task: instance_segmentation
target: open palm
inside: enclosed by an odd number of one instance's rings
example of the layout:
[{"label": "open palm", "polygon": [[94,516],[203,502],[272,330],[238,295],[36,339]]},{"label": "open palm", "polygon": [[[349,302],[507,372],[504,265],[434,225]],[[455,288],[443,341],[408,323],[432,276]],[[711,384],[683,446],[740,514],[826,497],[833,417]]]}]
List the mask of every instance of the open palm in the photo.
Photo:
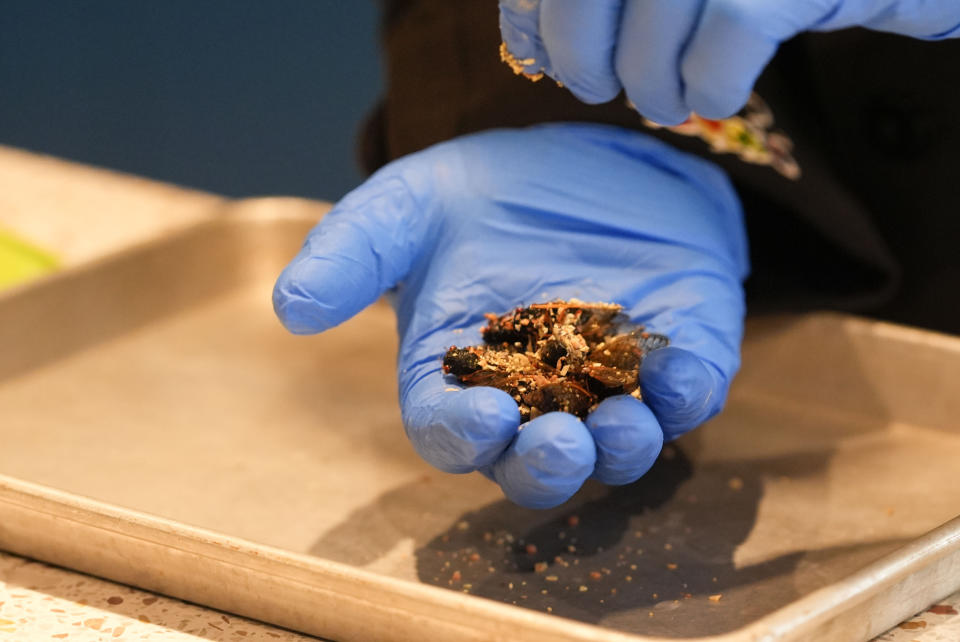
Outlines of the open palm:
[{"label": "open palm", "polygon": [[[674,438],[719,412],[738,364],[744,309],[741,283],[747,272],[746,243],[738,202],[726,178],[713,165],[678,152],[642,134],[605,126],[562,124],[519,130],[492,131],[450,141],[389,164],[341,201],[310,233],[302,250],[279,278],[273,298],[278,316],[293,333],[317,333],[347,320],[389,290],[397,313],[400,338],[398,376],[404,426],[414,446],[427,461],[446,472],[483,471],[501,485],[508,497],[525,506],[548,507],[565,501],[590,476],[612,484],[631,483],[650,468],[664,440]],[[620,303],[631,320],[670,337],[671,347],[651,353],[640,372],[644,402],[623,395],[605,400],[584,422],[566,413],[549,413],[521,426],[516,402],[504,391],[482,387],[462,390],[441,372],[441,359],[448,346],[479,343],[484,312],[503,313],[518,305],[570,297]]]}]

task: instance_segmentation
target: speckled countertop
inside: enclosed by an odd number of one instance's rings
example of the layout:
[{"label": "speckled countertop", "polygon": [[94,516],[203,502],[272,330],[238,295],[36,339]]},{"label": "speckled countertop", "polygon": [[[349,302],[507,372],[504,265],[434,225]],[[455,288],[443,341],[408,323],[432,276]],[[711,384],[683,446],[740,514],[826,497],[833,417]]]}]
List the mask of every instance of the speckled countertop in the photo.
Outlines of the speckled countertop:
[{"label": "speckled countertop", "polygon": [[[208,640],[212,642],[284,641],[288,642],[317,639],[235,616],[7,554],[0,553],[0,642],[27,642],[35,640],[68,640],[75,642],[110,640],[186,641],[191,640]],[[953,642],[960,639],[960,592],[875,639],[884,642]]]},{"label": "speckled countertop", "polygon": [[960,593],[956,593],[925,611],[876,638],[875,642],[954,642],[960,639]]},{"label": "speckled countertop", "polygon": [[69,640],[73,642],[112,640],[184,641],[201,639],[216,642],[232,642],[256,640],[287,641],[317,639],[202,607],[0,552],[0,642],[28,642],[36,640]]}]

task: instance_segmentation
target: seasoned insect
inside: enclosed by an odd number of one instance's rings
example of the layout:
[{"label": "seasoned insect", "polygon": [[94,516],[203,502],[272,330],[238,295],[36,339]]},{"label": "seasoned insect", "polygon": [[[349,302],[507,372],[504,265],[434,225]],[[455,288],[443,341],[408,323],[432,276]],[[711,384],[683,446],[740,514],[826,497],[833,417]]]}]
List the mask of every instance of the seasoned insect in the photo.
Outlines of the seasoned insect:
[{"label": "seasoned insect", "polygon": [[670,344],[667,336],[648,333],[641,327],[626,328],[620,317],[621,307],[611,303],[586,303],[572,299],[519,307],[504,315],[487,314],[488,324],[481,330],[485,345],[464,347],[451,346],[443,357],[443,370],[468,386],[491,386],[505,391],[517,401],[524,422],[547,412],[562,411],[584,418],[602,400],[613,395],[628,394],[640,399],[639,370],[646,353]]}]

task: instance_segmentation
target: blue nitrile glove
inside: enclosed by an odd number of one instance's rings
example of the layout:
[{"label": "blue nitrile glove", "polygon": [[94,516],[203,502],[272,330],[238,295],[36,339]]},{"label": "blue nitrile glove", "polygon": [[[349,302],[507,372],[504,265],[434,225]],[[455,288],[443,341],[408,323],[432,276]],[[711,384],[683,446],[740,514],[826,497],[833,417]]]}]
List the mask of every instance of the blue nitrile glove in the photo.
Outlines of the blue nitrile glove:
[{"label": "blue nitrile glove", "polygon": [[[642,476],[654,462],[663,443],[701,424],[721,409],[737,365],[745,309],[741,283],[748,269],[745,235],[738,201],[724,174],[712,164],[677,151],[643,134],[600,125],[560,124],[521,130],[496,130],[449,141],[389,164],[344,198],[310,233],[302,250],[279,277],[274,293],[274,308],[288,330],[300,334],[318,333],[351,318],[392,287],[400,337],[399,396],[405,429],[417,452],[435,467],[454,474],[482,470],[500,484],[509,499],[529,507],[549,507],[564,502],[591,476],[610,484],[626,484]],[[631,319],[671,338],[671,346],[651,353],[642,365],[641,382],[645,403],[624,395],[605,400],[584,422],[567,413],[547,413],[518,428],[520,417],[516,403],[507,393],[487,386],[461,389],[452,376],[442,374],[442,357],[449,346],[480,344],[484,312],[504,313],[521,304],[571,297],[622,304]]]},{"label": "blue nitrile glove", "polygon": [[692,111],[706,118],[727,118],[743,108],[757,79],[780,43],[803,31],[840,29],[855,26],[933,40],[960,36],[960,0],[500,0],[500,30],[507,49],[529,74],[543,71],[570,89],[582,102],[597,103],[610,101],[623,89],[641,114],[666,126],[682,123]]}]

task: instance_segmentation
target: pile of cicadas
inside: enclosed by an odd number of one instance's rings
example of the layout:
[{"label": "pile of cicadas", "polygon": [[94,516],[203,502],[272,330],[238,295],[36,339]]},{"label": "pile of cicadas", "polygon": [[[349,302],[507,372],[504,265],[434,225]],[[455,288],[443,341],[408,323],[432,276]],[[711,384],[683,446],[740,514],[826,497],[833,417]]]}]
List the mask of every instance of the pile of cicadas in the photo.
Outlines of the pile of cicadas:
[{"label": "pile of cicadas", "polygon": [[517,403],[524,422],[548,412],[563,411],[584,418],[601,401],[610,396],[628,394],[640,399],[639,376],[640,366],[646,354],[669,344],[667,336],[648,333],[641,327],[626,327],[621,321],[621,306],[607,303],[587,303],[572,300],[535,304],[499,316],[487,314],[488,324],[481,330],[485,345],[462,348],[450,347],[443,359],[443,370],[467,386],[489,386],[508,392]]}]

